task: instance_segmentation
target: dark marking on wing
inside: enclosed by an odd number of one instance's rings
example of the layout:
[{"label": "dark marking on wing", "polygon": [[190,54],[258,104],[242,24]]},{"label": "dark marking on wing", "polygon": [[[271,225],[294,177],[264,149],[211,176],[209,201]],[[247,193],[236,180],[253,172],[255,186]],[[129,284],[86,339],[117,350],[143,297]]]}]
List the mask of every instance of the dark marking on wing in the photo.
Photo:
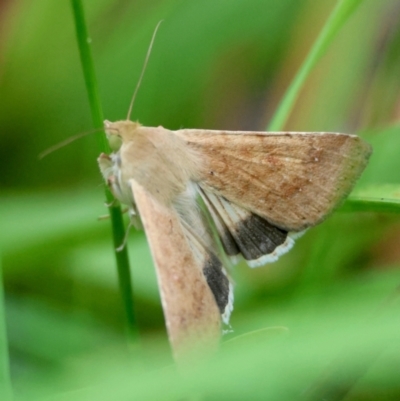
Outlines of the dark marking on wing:
[{"label": "dark marking on wing", "polygon": [[216,302],[221,314],[225,313],[225,309],[229,302],[229,294],[230,290],[229,285],[229,281],[228,277],[224,273],[222,264],[220,260],[213,253],[209,253],[209,256],[205,263],[203,270],[205,276],[208,284],[215,298]]},{"label": "dark marking on wing", "polygon": [[239,223],[235,228],[236,233],[232,234],[240,251],[246,260],[254,260],[259,258],[264,255],[272,253],[277,247],[285,242],[288,232],[273,225],[258,215],[251,213],[249,217]]}]

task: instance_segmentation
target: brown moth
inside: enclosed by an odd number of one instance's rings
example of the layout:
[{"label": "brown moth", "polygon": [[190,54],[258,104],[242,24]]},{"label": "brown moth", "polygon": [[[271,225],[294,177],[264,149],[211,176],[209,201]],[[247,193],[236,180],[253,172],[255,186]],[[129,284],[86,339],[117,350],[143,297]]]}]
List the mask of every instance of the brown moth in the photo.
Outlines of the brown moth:
[{"label": "brown moth", "polygon": [[219,330],[219,320],[216,315],[221,314],[223,323],[228,323],[233,301],[232,286],[218,254],[218,249],[202,209],[197,206],[197,197],[203,200],[214,223],[225,253],[233,259],[241,254],[251,268],[275,260],[290,249],[296,235],[323,220],[349,193],[367,164],[372,148],[357,136],[335,133],[218,131],[187,129],[173,131],[160,127],[145,127],[136,122],[127,121],[105,122],[107,136],[121,140],[121,146],[109,156],[103,154],[98,158],[101,172],[117,198],[130,207],[132,215],[140,214],[157,270],[162,300],[171,341],[179,349],[185,338],[197,333]]},{"label": "brown moth", "polygon": [[[129,121],[132,100],[127,120],[114,122],[105,121],[105,130],[114,150],[110,155],[101,154],[98,160],[101,173],[117,199],[129,207],[132,220],[136,221],[139,216],[143,224],[156,269],[168,333],[177,360],[192,348],[194,342],[214,349],[220,338],[221,322],[228,324],[233,305],[233,286],[223,265],[218,245],[219,240],[225,254],[234,261],[241,255],[251,268],[273,261],[292,247],[295,238],[306,229],[319,223],[337,207],[349,193],[367,164],[372,148],[356,135],[319,132],[265,132],[219,131],[196,129],[169,130],[162,127],[145,127],[136,122]],[[214,226],[214,232],[209,225],[210,219]],[[199,198],[205,208],[198,205]],[[143,75],[143,70],[134,97]]]}]

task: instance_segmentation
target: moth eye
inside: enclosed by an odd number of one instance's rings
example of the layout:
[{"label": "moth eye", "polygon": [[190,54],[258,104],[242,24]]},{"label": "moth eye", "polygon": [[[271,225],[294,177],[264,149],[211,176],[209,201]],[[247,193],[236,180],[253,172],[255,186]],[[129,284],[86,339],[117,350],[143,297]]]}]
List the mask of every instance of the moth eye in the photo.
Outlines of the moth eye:
[{"label": "moth eye", "polygon": [[119,150],[121,148],[122,144],[122,140],[120,136],[116,134],[111,134],[113,135],[108,135],[108,141],[111,148],[114,152]]}]

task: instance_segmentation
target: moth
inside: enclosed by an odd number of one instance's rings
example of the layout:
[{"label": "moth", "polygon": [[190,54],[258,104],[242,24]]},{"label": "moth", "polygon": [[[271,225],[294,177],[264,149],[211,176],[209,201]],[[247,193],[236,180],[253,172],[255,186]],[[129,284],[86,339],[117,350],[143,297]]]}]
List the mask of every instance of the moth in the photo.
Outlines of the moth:
[{"label": "moth", "polygon": [[132,220],[141,219],[155,264],[168,333],[176,358],[192,347],[193,341],[215,347],[220,336],[221,322],[228,324],[233,307],[233,286],[221,257],[218,242],[229,259],[236,261],[241,255],[250,267],[256,267],[275,260],[291,248],[296,237],[305,230],[323,221],[348,195],[367,164],[372,148],[357,135],[323,132],[255,132],[194,129],[169,130],[162,127],[146,127],[130,120],[126,120],[104,123],[106,134],[114,149],[110,155],[101,154],[98,160],[101,173],[117,199],[128,206]]},{"label": "moth", "polygon": [[228,323],[233,304],[232,285],[218,253],[218,249],[204,213],[197,203],[199,197],[208,210],[225,253],[234,260],[240,254],[250,267],[256,267],[275,260],[292,247],[296,235],[319,223],[336,208],[350,192],[366,165],[372,148],[358,136],[335,133],[218,131],[195,129],[169,130],[162,127],[145,127],[133,121],[104,122],[108,138],[120,140],[120,146],[110,155],[101,154],[98,161],[102,174],[115,196],[123,203],[129,206],[131,215],[141,217],[158,273],[164,310],[168,316],[170,307],[178,311],[168,319],[170,334],[174,343],[174,331],[195,321],[194,332],[219,330],[219,313],[224,323]]}]

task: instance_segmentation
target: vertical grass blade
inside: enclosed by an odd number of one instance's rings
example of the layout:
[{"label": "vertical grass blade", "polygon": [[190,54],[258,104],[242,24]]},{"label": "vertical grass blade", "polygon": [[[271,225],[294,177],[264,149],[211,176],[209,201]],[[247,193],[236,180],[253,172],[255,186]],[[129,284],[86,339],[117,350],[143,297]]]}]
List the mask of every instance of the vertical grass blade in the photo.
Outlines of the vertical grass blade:
[{"label": "vertical grass blade", "polygon": [[[105,193],[112,224],[113,242],[118,272],[119,286],[123,302],[127,320],[127,329],[130,342],[135,342],[138,338],[138,332],[134,312],[133,295],[129,262],[128,258],[127,247],[118,253],[115,249],[122,244],[125,236],[125,231],[120,207],[115,204],[113,197],[108,188],[106,187]],[[94,128],[99,128],[103,126],[103,117],[94,66],[90,46],[90,39],[86,25],[83,7],[81,0],[71,0],[82,67],[87,91],[89,99],[93,123]],[[100,152],[110,153],[110,148],[106,139],[105,135],[99,135],[100,139],[99,148]]]},{"label": "vertical grass blade", "polygon": [[316,64],[324,54],[334,38],[344,24],[356,9],[364,0],[339,0],[336,6],[322,30],[301,67],[290,85],[270,123],[266,130],[273,131],[278,131],[282,130],[305,82],[307,78]]},{"label": "vertical grass blade", "polygon": [[3,280],[2,273],[1,258],[0,260],[0,399],[7,401],[12,399],[12,387],[11,383],[9,367],[8,344],[6,330],[6,320],[4,302]]}]

